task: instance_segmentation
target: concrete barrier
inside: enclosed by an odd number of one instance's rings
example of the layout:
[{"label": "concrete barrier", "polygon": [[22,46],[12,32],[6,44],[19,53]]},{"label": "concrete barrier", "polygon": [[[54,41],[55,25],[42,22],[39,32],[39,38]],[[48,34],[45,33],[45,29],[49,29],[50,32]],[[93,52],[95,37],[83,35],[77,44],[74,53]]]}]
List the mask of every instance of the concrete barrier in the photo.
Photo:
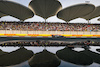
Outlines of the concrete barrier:
[{"label": "concrete barrier", "polygon": [[0,34],[85,34],[98,35],[100,34],[100,32],[95,32],[83,31],[27,31],[15,30],[0,30]]}]

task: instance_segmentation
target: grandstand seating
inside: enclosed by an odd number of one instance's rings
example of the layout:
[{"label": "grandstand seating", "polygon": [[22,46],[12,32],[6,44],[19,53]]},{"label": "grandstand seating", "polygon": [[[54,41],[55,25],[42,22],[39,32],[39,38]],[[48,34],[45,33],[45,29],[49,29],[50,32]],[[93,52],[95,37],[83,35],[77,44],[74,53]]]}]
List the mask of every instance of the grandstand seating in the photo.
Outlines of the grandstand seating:
[{"label": "grandstand seating", "polygon": [[95,32],[100,31],[100,25],[98,24],[90,24],[76,23],[51,23],[37,22],[0,22],[0,30],[15,30],[28,31],[90,31],[88,32],[94,31]]}]

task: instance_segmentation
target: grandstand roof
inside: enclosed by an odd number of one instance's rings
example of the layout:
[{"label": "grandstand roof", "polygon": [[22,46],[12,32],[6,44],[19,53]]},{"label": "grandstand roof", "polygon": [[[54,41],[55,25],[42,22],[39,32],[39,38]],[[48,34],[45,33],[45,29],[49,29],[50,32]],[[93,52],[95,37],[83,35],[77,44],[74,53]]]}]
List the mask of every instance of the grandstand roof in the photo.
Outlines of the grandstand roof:
[{"label": "grandstand roof", "polygon": [[95,8],[95,6],[91,4],[83,3],[85,4],[79,4],[68,7],[65,8],[58,12],[57,17],[63,20],[67,21],[67,22],[80,17],[87,15],[92,12],[93,12],[93,11]]},{"label": "grandstand roof", "polygon": [[12,1],[4,0],[0,0],[0,12],[1,12],[8,15],[15,17],[21,20],[24,20],[30,18],[34,16],[34,13],[28,8],[22,5]]},{"label": "grandstand roof", "polygon": [[62,60],[58,59],[58,57],[54,54],[44,49],[42,52],[37,53],[28,61],[30,66],[31,67],[58,67],[60,65],[61,61]]},{"label": "grandstand roof", "polygon": [[58,11],[62,8],[62,6],[60,2],[56,0],[32,0],[29,5],[29,9],[30,7],[34,13],[39,16],[44,17],[42,18],[47,19],[49,17],[56,15]]},{"label": "grandstand roof", "polygon": [[3,62],[0,62],[0,66],[2,67],[5,66],[9,66],[18,64],[23,62],[26,61],[31,58],[34,54],[32,51],[25,49],[27,48],[22,47],[12,52],[1,55],[0,56],[0,61],[1,61]]},{"label": "grandstand roof", "polygon": [[96,19],[99,21],[100,21],[100,18]]},{"label": "grandstand roof", "polygon": [[84,16],[83,18],[87,20],[90,20],[99,16],[100,16],[100,6],[99,6],[97,7],[96,7],[94,11],[88,15]]},{"label": "grandstand roof", "polygon": [[6,14],[0,12],[0,18],[4,16],[6,16]]}]

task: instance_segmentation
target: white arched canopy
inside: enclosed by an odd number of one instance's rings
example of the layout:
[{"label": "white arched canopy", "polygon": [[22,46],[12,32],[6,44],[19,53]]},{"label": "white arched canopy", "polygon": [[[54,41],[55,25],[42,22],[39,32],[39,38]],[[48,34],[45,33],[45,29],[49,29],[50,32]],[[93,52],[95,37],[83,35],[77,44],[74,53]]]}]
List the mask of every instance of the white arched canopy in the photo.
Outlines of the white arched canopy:
[{"label": "white arched canopy", "polygon": [[44,18],[45,19],[46,19],[57,14],[57,13],[62,7],[61,3],[59,1],[55,0],[32,0],[29,5],[29,7],[35,14]]},{"label": "white arched canopy", "polygon": [[1,0],[0,3],[0,12],[4,13],[4,14],[12,16],[17,18],[21,20],[24,20],[30,18],[34,16],[34,14],[29,8],[22,5],[18,3],[10,1],[5,0]]},{"label": "white arched canopy", "polygon": [[89,14],[94,11],[95,7],[95,6],[91,4],[85,4],[87,3],[83,4],[79,4],[75,5],[65,8],[58,12],[57,17],[68,22],[74,19],[82,17]]}]

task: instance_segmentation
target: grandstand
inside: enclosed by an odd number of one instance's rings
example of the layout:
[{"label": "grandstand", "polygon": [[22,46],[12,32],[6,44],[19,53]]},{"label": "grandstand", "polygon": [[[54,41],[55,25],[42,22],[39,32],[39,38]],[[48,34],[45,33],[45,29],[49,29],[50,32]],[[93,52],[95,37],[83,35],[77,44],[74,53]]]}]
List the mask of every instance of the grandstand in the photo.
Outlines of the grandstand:
[{"label": "grandstand", "polygon": [[[0,37],[2,42],[2,38],[4,41],[11,40],[24,40],[24,37],[27,40],[31,39],[35,40],[39,39],[40,40],[58,40],[63,40],[65,41],[69,39],[72,41],[73,38],[73,41],[77,41],[74,39],[80,38],[84,40],[84,38],[88,40],[89,38],[92,39],[99,39],[100,37],[100,26],[99,24],[79,23],[69,23],[68,22],[77,18],[83,18],[87,20],[88,21],[94,18],[99,16],[100,14],[96,12],[99,10],[100,10],[99,5],[97,8],[95,5],[87,3],[76,4],[62,9],[62,5],[59,1],[51,0],[41,0],[41,4],[39,0],[33,1],[35,0],[33,0],[30,2],[28,7],[27,7],[23,5],[12,1],[4,0],[5,1],[0,1],[0,17],[7,16],[7,15],[12,16],[20,20],[20,22],[10,21],[12,22],[5,21],[1,21],[0,24]],[[55,15],[58,17],[58,18],[63,20],[67,22],[67,23],[52,23],[46,22],[47,17],[48,18]],[[23,21],[29,18],[31,18],[35,15],[37,15],[41,17],[45,20],[45,22],[25,22]],[[57,37],[51,37],[53,36],[59,36]],[[15,10],[18,9],[18,11]],[[3,9],[6,8],[8,9]],[[46,1],[46,5],[45,3]],[[38,8],[39,7],[41,8]]]},{"label": "grandstand", "polygon": [[24,22],[20,23],[22,22],[0,22],[0,34],[1,32],[0,36],[2,37],[4,36],[11,37],[15,37],[13,36],[17,37],[15,36],[24,37],[42,37],[40,36],[45,37],[52,37],[52,35],[58,35],[66,37],[91,37],[89,38],[93,37],[98,38],[100,37],[99,32],[100,34],[100,25],[98,24],[86,24],[80,23],[82,24],[76,23],[52,23],[36,22],[28,22],[22,23]]},{"label": "grandstand", "polygon": [[[61,63],[65,65],[69,65],[70,67],[69,63],[71,63],[81,66],[79,65],[84,65],[86,66],[91,64],[94,65],[96,64],[92,62],[100,63],[100,59],[99,61],[100,56],[99,54],[95,54],[91,52],[90,51],[91,46],[100,46],[100,24],[91,24],[90,21],[91,20],[95,18],[100,16],[100,6],[95,6],[97,5],[92,4],[87,1],[87,3],[82,3],[74,4],[70,6],[66,6],[64,9],[62,3],[58,0],[30,0],[30,1],[27,6],[21,4],[13,1],[11,0],[0,0],[0,19],[2,19],[2,17],[9,16],[13,17],[21,21],[14,21],[16,20],[10,21],[0,21],[0,47],[12,47],[15,49],[14,47],[20,47],[20,48],[12,52],[7,52],[0,50],[0,58],[1,62],[0,63],[0,67],[11,67],[11,65],[16,65],[21,63],[25,61],[29,64],[30,67],[58,67]],[[82,18],[88,22],[86,23],[70,23],[71,20]],[[62,22],[57,21],[55,22],[48,22],[47,19],[54,16],[56,16],[57,19],[65,21],[64,23]],[[45,21],[40,21],[40,19],[37,19],[39,20],[35,22],[33,19],[30,23],[30,21],[26,21],[26,20],[34,17],[37,16],[38,16],[44,20]],[[39,49],[35,49],[36,50],[35,54],[31,51],[30,50],[26,50],[30,47],[27,48],[27,46],[31,46],[33,50],[34,48],[32,46],[36,46],[36,48],[39,47]],[[56,50],[57,52],[54,54],[53,54],[55,51],[52,50],[52,54],[50,50],[50,53],[47,49],[51,47],[58,48],[56,47],[60,46],[60,48]],[[85,50],[81,52],[78,52],[71,49],[77,48],[76,47],[80,48],[84,48]],[[38,50],[42,50],[40,48],[41,45],[44,50],[42,52],[36,53]],[[100,17],[96,20],[100,21]],[[68,64],[64,63],[67,62],[68,62]],[[19,66],[17,67],[21,67],[23,66]],[[69,66],[65,66],[63,67],[67,67]],[[99,50],[100,49],[96,50],[99,51]],[[65,47],[64,49],[62,48]],[[63,60],[64,62],[61,61]],[[63,1],[65,0],[61,0]],[[88,55],[89,53],[89,57]]]}]

